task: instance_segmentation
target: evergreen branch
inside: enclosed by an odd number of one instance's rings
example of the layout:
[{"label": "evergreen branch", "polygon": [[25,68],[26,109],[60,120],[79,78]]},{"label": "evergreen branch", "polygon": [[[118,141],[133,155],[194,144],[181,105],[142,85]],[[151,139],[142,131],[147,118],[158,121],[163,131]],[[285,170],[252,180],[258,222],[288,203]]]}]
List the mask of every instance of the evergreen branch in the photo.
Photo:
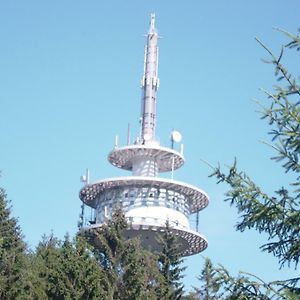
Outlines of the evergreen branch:
[{"label": "evergreen branch", "polygon": [[266,282],[257,276],[246,272],[239,272],[238,277],[233,277],[225,267],[221,265],[214,266],[209,258],[205,258],[204,266],[198,279],[202,284],[199,288],[195,288],[196,294],[200,296],[200,299],[246,299],[257,299],[266,300],[277,299],[286,300],[286,295],[287,291],[291,295],[295,296],[300,293],[295,286],[298,282],[298,278],[280,281]]},{"label": "evergreen branch", "polygon": [[[265,141],[260,140],[261,143],[266,145],[270,147],[276,151],[281,155],[281,160],[283,156],[284,157],[288,158],[293,164],[293,170],[298,171],[300,171],[300,165],[293,155],[289,152],[285,151],[277,146],[273,144],[269,143]],[[273,158],[276,159],[276,158],[277,157]],[[287,169],[286,172],[288,171]]]},{"label": "evergreen branch", "polygon": [[[289,265],[292,260],[296,266],[299,260],[300,242],[300,226],[298,221],[300,216],[300,212],[295,209],[296,203],[294,198],[290,196],[287,190],[283,188],[276,191],[277,197],[270,197],[259,188],[245,173],[237,171],[235,159],[233,166],[229,168],[228,174],[224,174],[219,167],[213,168],[212,176],[216,177],[217,183],[224,182],[228,184],[231,188],[226,194],[227,198],[224,201],[230,201],[230,205],[235,205],[242,219],[236,226],[237,230],[242,231],[253,228],[261,232],[265,232],[269,235],[269,239],[278,239],[277,242],[272,241],[261,246],[261,250],[271,252],[276,258],[277,256],[282,266],[286,261]],[[290,240],[293,239],[293,244]]]},{"label": "evergreen branch", "polygon": [[287,71],[286,70],[280,62],[283,53],[283,49],[282,47],[281,52],[279,58],[276,57],[269,48],[265,45],[257,38],[254,39],[269,53],[269,54],[272,58],[272,62],[276,65],[276,68],[283,76],[296,93],[300,96],[300,91],[298,88],[291,79],[291,76],[289,76]]},{"label": "evergreen branch", "polygon": [[[244,274],[248,276],[252,277],[258,280],[260,282],[257,282],[253,283],[263,287],[267,290],[271,292],[275,295],[279,296],[280,298],[285,299],[283,294],[280,291],[282,290],[282,286],[280,289],[276,290],[273,286],[279,286],[279,282],[277,281],[270,282],[268,283],[266,282],[256,275],[246,272],[241,271],[240,274]],[[285,288],[288,288],[288,286],[285,286]]]},{"label": "evergreen branch", "polygon": [[290,33],[287,31],[280,28],[273,28],[276,30],[282,33],[292,40],[293,41],[291,41],[284,47],[293,48],[298,46],[297,50],[299,50],[300,40],[299,36],[295,36],[295,35]]}]

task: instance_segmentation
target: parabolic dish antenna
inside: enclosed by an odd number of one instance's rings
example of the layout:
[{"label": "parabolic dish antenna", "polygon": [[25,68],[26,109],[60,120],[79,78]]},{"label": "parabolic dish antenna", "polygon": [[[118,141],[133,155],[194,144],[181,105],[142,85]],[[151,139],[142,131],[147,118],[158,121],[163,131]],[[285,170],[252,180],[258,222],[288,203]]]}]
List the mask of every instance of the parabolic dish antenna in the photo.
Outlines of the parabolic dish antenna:
[{"label": "parabolic dish antenna", "polygon": [[179,143],[182,139],[182,136],[180,132],[178,131],[174,131],[176,130],[172,131],[171,136],[172,141],[177,142],[175,143]]}]

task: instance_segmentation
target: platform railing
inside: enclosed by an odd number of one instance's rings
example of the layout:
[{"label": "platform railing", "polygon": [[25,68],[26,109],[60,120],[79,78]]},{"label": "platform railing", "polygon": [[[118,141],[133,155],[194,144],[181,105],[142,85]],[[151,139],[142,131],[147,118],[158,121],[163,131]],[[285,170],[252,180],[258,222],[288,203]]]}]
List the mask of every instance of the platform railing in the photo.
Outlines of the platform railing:
[{"label": "platform railing", "polygon": [[179,221],[175,220],[170,220],[162,218],[149,217],[145,217],[135,216],[134,217],[130,216],[131,217],[126,217],[127,220],[130,224],[135,225],[140,224],[138,225],[147,226],[156,226],[165,227],[167,222],[169,222],[170,229],[171,228],[176,228],[186,230],[186,229],[189,230],[190,229],[189,226],[185,226],[180,223]]}]

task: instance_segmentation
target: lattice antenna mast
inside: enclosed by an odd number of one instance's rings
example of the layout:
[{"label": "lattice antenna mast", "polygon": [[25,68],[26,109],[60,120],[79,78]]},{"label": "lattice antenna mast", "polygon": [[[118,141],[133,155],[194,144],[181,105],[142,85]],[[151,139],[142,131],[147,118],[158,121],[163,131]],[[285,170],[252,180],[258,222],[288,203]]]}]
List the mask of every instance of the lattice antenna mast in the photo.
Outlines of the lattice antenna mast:
[{"label": "lattice antenna mast", "polygon": [[141,139],[143,143],[147,143],[147,141],[155,140],[156,111],[156,104],[157,90],[159,85],[158,72],[158,45],[157,47],[158,36],[157,32],[155,28],[155,14],[151,14],[151,18],[149,31],[147,35],[147,44],[145,47],[144,68],[144,72],[142,80],[142,98],[141,121]]}]

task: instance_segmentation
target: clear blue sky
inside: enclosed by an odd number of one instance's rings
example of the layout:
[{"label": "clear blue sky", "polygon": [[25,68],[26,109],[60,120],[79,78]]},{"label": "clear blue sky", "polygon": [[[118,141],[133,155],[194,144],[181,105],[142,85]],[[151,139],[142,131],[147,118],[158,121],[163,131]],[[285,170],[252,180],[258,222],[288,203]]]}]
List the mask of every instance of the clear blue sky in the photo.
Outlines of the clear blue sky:
[{"label": "clear blue sky", "polygon": [[[86,167],[90,168],[92,181],[127,174],[110,166],[106,158],[113,146],[115,134],[119,134],[121,144],[126,142],[127,123],[131,123],[132,135],[137,135],[141,93],[139,87],[143,66],[143,49],[151,11],[156,13],[158,30],[161,37],[159,75],[161,84],[158,97],[158,135],[162,144],[168,146],[170,131],[174,128],[181,131],[185,148],[186,165],[175,174],[175,178],[200,187],[210,195],[211,203],[200,215],[200,229],[209,241],[209,247],[203,254],[217,263],[221,263],[236,275],[239,270],[251,272],[267,280],[293,276],[294,271],[287,268],[279,270],[275,259],[259,251],[258,247],[266,240],[256,232],[238,233],[233,229],[237,220],[236,211],[223,202],[226,186],[220,186],[208,177],[210,170],[200,159],[204,159],[213,164],[230,164],[236,155],[240,165],[269,193],[288,182],[280,167],[269,160],[273,152],[258,141],[267,139],[268,126],[259,117],[253,98],[261,99],[263,103],[268,104],[259,88],[271,89],[275,82],[272,67],[262,63],[260,59],[268,56],[253,38],[258,37],[277,53],[287,39],[271,28],[280,27],[295,33],[299,25],[300,1],[240,1],[236,0],[220,1],[157,1],[123,0],[101,1],[43,1],[0,1],[0,108],[0,167],[2,174],[0,185],[6,189],[13,206],[13,215],[17,216],[28,244],[34,248],[44,233],[48,234],[52,231],[61,239],[67,231],[72,235],[76,232],[80,205],[78,192],[82,185],[79,180]],[[195,278],[200,272],[203,262],[200,254],[186,260],[187,267],[186,286],[197,285]],[[299,61],[287,61],[287,65],[299,71]]]}]

